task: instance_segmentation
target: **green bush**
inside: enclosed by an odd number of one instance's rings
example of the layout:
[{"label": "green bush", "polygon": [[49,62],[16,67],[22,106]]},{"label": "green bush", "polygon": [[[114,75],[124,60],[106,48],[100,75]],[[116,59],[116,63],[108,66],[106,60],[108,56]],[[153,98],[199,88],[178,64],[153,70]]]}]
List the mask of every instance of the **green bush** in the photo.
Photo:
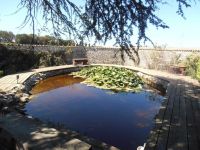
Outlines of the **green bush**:
[{"label": "green bush", "polygon": [[4,75],[10,74],[18,72],[25,71],[29,70],[33,68],[44,67],[50,66],[61,65],[67,64],[66,58],[70,55],[64,51],[57,51],[53,52],[49,51],[43,51],[23,50],[19,50],[12,48],[14,49],[7,49],[5,45],[0,44],[0,70],[3,70]]},{"label": "green bush", "polygon": [[198,79],[199,81],[200,79],[200,55],[199,55],[195,53],[187,57],[184,63],[186,66],[186,74],[193,77],[194,78]]},{"label": "green bush", "polygon": [[65,65],[66,63],[66,58],[65,58],[66,56],[65,51],[50,52],[46,51],[39,51],[41,52],[37,52],[35,55],[37,56],[38,60],[38,66],[43,67],[54,66],[61,65]]}]

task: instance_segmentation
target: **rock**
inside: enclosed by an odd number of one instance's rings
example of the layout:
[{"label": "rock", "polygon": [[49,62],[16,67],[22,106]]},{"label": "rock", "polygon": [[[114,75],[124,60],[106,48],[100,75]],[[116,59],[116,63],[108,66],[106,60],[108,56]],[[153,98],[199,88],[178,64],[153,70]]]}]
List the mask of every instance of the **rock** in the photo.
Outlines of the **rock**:
[{"label": "rock", "polygon": [[27,97],[20,97],[19,101],[20,100],[22,102],[26,102],[30,99]]},{"label": "rock", "polygon": [[11,100],[12,98],[13,100],[14,95],[12,94],[8,94],[6,95],[7,99]]},{"label": "rock", "polygon": [[13,104],[14,104],[14,100],[12,99],[1,99],[1,103],[5,106],[9,106]]},{"label": "rock", "polygon": [[22,97],[22,93],[17,93],[15,96],[16,99],[20,99],[18,98]]},{"label": "rock", "polygon": [[4,104],[1,100],[0,103],[0,110],[1,110],[3,106],[4,108]]},{"label": "rock", "polygon": [[33,117],[28,115],[27,118],[32,119],[33,119]]},{"label": "rock", "polygon": [[15,101],[12,97],[11,99],[7,99],[6,101],[6,105],[9,106],[14,104],[15,102]]},{"label": "rock", "polygon": [[6,113],[8,113],[12,110],[8,109],[10,108],[6,106],[2,108],[1,111],[1,112]]},{"label": "rock", "polygon": [[20,85],[19,89],[23,91],[25,89],[25,85]]},{"label": "rock", "polygon": [[2,95],[1,94],[0,99],[7,99],[7,96],[6,95]]},{"label": "rock", "polygon": [[25,93],[23,93],[22,96],[25,97],[29,97],[29,94]]},{"label": "rock", "polygon": [[144,150],[146,145],[146,144],[145,142],[143,146],[139,146],[138,145],[137,150]]},{"label": "rock", "polygon": [[7,92],[0,91],[0,95],[5,95],[6,93]]},{"label": "rock", "polygon": [[29,94],[23,93],[21,97],[18,99],[22,102],[27,102],[29,99]]},{"label": "rock", "polygon": [[63,148],[68,149],[74,149],[85,150],[89,150],[91,148],[91,144],[90,146],[89,144],[82,141],[78,139],[71,139],[71,140],[65,143],[63,147]]},{"label": "rock", "polygon": [[0,100],[5,104],[3,105],[7,105],[6,106],[15,104],[17,101],[17,100],[16,96],[12,93],[8,93],[4,95],[1,95]]}]

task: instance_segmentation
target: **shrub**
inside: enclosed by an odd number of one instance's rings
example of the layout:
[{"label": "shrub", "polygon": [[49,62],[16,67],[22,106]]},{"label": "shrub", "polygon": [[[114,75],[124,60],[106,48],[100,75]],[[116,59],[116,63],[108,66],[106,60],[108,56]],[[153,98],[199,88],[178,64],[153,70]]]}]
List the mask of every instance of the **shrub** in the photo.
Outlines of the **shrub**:
[{"label": "shrub", "polygon": [[163,55],[161,51],[152,51],[150,54],[150,60],[148,61],[149,63],[148,64],[148,68],[151,69],[159,69],[158,63],[159,64],[161,64],[163,60]]},{"label": "shrub", "polygon": [[199,55],[195,53],[187,57],[184,63],[186,66],[186,74],[193,77],[194,78],[196,78],[200,80],[200,55]]},{"label": "shrub", "polygon": [[62,65],[66,64],[66,58],[65,58],[66,56],[65,51],[50,52],[48,51],[41,51],[36,53],[38,60],[38,66],[43,67],[53,66],[58,65]]},{"label": "shrub", "polygon": [[5,75],[23,71],[44,66],[45,67],[49,66],[62,65],[66,64],[66,57],[69,56],[65,51],[57,51],[53,52],[47,51],[43,51],[23,50],[19,50],[14,48],[12,49],[7,49],[5,45],[0,44],[0,70],[1,70],[5,71],[2,73]]},{"label": "shrub", "polygon": [[181,54],[172,53],[172,55],[170,61],[170,65],[179,65],[181,63],[181,59],[179,58],[181,58]]},{"label": "shrub", "polygon": [[164,70],[166,70],[168,68],[169,64],[170,63],[166,61],[165,51],[164,53],[166,46],[164,45],[160,46],[155,46],[154,49],[155,50],[149,51],[149,53],[146,59],[147,63],[149,69]]}]

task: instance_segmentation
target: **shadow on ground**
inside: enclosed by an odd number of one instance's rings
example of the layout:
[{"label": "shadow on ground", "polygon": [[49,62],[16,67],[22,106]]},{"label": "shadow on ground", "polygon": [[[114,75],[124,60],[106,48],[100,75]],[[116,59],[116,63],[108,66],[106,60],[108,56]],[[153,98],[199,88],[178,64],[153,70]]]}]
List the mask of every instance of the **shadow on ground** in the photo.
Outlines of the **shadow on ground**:
[{"label": "shadow on ground", "polygon": [[[15,112],[10,113],[0,117],[0,127],[5,129],[1,129],[0,137],[0,141],[4,142],[3,143],[0,148],[1,150],[12,149],[18,149],[18,147],[21,149],[36,149],[36,150],[40,149],[44,150],[49,149],[58,149],[81,150],[89,150],[93,149],[97,150],[99,149],[103,149],[107,150],[112,149],[114,150],[114,147],[108,145],[90,138],[84,137],[77,133],[60,127],[57,131],[52,125],[48,125],[43,123],[38,120],[27,118],[24,116],[20,114]],[[21,143],[23,144],[18,144]]]},{"label": "shadow on ground", "polygon": [[[178,150],[176,149],[199,150],[200,148],[200,88],[199,83],[187,77],[181,76],[172,76],[167,77],[166,75],[164,78],[170,82],[169,86],[168,86],[166,98],[162,105],[161,109],[155,118],[155,127],[151,132],[147,141],[146,150],[152,149],[156,150],[163,149]],[[164,76],[157,75],[157,76],[163,78]]]}]

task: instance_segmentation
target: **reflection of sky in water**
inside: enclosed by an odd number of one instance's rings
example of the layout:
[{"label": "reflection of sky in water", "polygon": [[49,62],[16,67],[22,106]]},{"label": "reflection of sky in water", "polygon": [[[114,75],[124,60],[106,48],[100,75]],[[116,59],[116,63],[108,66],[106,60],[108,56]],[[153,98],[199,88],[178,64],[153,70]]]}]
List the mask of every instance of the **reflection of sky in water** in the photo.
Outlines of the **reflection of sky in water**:
[{"label": "reflection of sky in water", "polygon": [[[75,80],[66,86],[68,84],[55,85],[56,89],[53,89],[52,84],[47,84],[53,80],[49,79],[48,78],[48,82],[44,82],[40,83],[41,85],[37,85],[41,90],[33,89],[34,91],[43,92],[37,94],[32,101],[27,104],[25,108],[28,114],[46,121],[51,121],[55,123],[63,124],[67,127],[80,132],[81,133],[100,140],[125,150],[134,149],[139,145],[143,145],[152,127],[154,117],[158,111],[162,101],[163,97],[151,92],[143,91],[136,93],[111,93],[107,90],[102,90],[97,88],[91,87],[78,83]],[[56,80],[62,83],[61,80],[63,79],[66,81],[71,79],[71,77],[61,76],[61,78],[57,77]],[[40,87],[46,87],[44,86],[51,85],[50,91],[47,91],[48,87],[45,89]]]}]

